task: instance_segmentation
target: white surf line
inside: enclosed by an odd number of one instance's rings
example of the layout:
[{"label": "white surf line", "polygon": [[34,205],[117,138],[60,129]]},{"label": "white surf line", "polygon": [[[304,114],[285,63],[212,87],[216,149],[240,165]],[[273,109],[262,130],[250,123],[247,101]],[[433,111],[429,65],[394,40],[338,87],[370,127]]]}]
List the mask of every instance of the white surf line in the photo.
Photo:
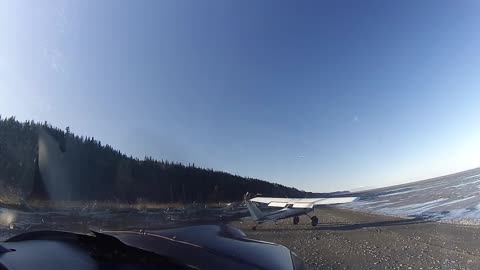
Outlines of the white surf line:
[{"label": "white surf line", "polygon": [[475,174],[477,175],[474,175],[463,178],[464,180],[467,179],[478,177],[480,177],[480,174]]},{"label": "white surf line", "polygon": [[413,188],[409,190],[403,191],[392,193],[387,194],[383,195],[379,195],[378,197],[385,197],[398,195],[410,193],[420,191],[431,189],[436,187],[438,186],[430,186],[432,187],[420,188]]},{"label": "white surf line", "polygon": [[401,206],[397,207],[391,207],[371,209],[364,209],[366,210],[370,210],[373,212],[389,215],[398,216],[406,216],[414,214],[419,214],[424,212],[435,207],[441,202],[447,200],[446,198],[442,198],[438,199],[426,202],[406,205]]},{"label": "white surf line", "polygon": [[378,197],[386,197],[399,195],[406,194],[416,191],[417,190],[410,189],[412,190],[403,191],[392,193],[387,194],[383,195],[379,195]]},{"label": "white surf line", "polygon": [[479,196],[472,196],[464,198],[451,201],[444,203],[439,205],[438,207],[441,207],[450,205],[458,203],[464,201],[472,199],[477,197]]},{"label": "white surf line", "polygon": [[383,203],[379,205],[371,206],[370,205],[369,209],[374,209],[381,208],[392,205],[399,204],[402,202],[386,202],[388,203]]},{"label": "white surf line", "polygon": [[463,181],[467,179],[474,178],[472,177],[466,177],[468,178],[464,178],[460,184],[454,185],[450,187],[456,188],[468,185],[472,185],[480,182],[480,179],[473,181]]}]

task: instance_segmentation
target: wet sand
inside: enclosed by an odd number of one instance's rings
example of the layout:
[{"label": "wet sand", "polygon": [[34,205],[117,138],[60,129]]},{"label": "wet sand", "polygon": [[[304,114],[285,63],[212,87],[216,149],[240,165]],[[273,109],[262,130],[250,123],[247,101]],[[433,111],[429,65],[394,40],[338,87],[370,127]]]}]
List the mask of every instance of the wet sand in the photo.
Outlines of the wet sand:
[{"label": "wet sand", "polygon": [[272,223],[259,225],[256,231],[251,230],[254,221],[235,221],[230,224],[243,230],[249,238],[278,243],[286,246],[303,258],[307,269],[480,269],[480,227],[469,226],[441,223],[419,219],[404,219],[335,208],[316,209],[314,213],[319,219],[319,224],[315,227],[311,226],[309,217],[301,216],[299,225],[293,225],[292,219],[282,220],[276,224]]}]

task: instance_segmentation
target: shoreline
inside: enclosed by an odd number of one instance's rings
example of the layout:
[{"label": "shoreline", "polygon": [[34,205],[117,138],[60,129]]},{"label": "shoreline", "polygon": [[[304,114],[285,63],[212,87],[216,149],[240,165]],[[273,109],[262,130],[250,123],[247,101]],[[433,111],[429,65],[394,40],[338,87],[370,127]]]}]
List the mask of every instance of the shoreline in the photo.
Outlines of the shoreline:
[{"label": "shoreline", "polygon": [[447,219],[443,219],[433,216],[424,215],[426,216],[419,215],[415,216],[392,215],[380,213],[374,211],[370,211],[367,209],[364,210],[348,208],[340,206],[336,208],[350,211],[381,216],[385,217],[401,219],[415,219],[415,218],[446,224],[461,225],[463,226],[476,227],[480,228],[480,220],[472,218],[471,219],[467,218]]}]

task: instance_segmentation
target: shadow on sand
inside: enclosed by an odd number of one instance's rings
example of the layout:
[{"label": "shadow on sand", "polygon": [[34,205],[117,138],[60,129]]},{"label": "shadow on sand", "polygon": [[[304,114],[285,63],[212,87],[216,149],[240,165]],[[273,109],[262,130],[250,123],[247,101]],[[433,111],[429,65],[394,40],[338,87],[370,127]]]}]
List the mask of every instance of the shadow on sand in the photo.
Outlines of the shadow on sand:
[{"label": "shadow on sand", "polygon": [[[323,230],[342,231],[346,231],[362,229],[371,228],[381,227],[398,226],[411,225],[431,222],[433,221],[420,217],[409,219],[404,219],[384,221],[371,222],[365,223],[343,224],[331,224],[333,223],[323,224],[319,223],[316,227],[311,226],[307,227],[290,225],[287,227],[281,228],[281,230]],[[269,228],[261,228],[258,229],[265,231],[272,231],[280,229],[280,227],[276,228],[275,227]],[[282,226],[281,224],[276,226]]]},{"label": "shadow on sand", "polygon": [[322,230],[354,230],[367,228],[382,227],[394,226],[409,225],[425,223],[430,221],[423,218],[417,217],[412,219],[402,219],[396,220],[382,221],[366,223],[345,224],[339,225],[332,225],[330,224],[320,225],[316,227],[312,227],[313,229]]}]

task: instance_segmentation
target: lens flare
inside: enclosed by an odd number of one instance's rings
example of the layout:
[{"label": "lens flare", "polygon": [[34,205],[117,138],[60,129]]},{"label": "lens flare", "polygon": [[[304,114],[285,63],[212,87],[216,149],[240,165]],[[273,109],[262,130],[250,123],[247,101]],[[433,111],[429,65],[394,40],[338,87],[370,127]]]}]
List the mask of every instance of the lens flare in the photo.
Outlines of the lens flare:
[{"label": "lens flare", "polygon": [[2,210],[4,211],[0,212],[0,224],[4,226],[10,226],[15,220],[15,213],[11,211],[7,210]]}]

